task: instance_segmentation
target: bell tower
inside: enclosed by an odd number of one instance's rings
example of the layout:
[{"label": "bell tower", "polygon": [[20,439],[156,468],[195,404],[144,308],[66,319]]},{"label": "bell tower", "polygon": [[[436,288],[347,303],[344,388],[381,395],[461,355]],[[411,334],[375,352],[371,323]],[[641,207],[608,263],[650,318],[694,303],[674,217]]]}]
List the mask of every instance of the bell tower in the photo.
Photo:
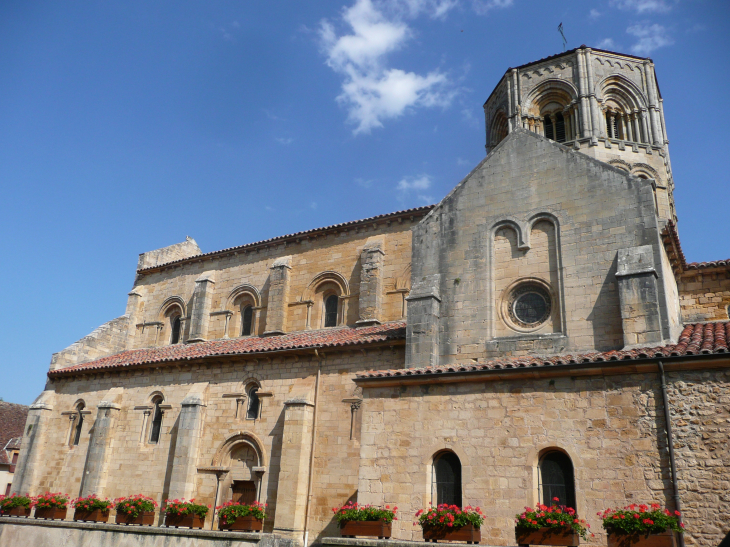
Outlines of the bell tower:
[{"label": "bell tower", "polygon": [[673,182],[662,102],[652,60],[613,52],[589,48],[584,46],[514,68],[509,68],[484,104],[486,128],[486,149],[488,154],[512,131],[518,127],[535,132],[641,178],[653,180],[657,213],[663,221],[676,220],[673,192]]}]

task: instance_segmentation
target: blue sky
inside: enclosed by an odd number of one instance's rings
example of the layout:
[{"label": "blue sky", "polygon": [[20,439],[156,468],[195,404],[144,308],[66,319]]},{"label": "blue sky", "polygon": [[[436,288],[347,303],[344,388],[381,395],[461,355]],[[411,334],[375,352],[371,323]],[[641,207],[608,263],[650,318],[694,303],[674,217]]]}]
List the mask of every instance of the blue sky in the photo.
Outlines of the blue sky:
[{"label": "blue sky", "polygon": [[303,2],[216,1],[34,2],[5,0],[0,5],[0,182],[2,186],[0,327],[5,344],[0,361],[0,398],[28,405],[43,388],[50,356],[123,312],[139,253],[194,237],[205,252],[288,233],[438,201],[484,157],[483,103],[506,69],[562,51],[557,25],[562,21],[570,48],[585,45],[653,57],[664,101],[683,247],[689,261],[730,258],[728,224],[727,125],[721,107],[730,95],[729,42],[730,5],[727,1],[657,0],[543,1],[525,0],[362,0]]}]

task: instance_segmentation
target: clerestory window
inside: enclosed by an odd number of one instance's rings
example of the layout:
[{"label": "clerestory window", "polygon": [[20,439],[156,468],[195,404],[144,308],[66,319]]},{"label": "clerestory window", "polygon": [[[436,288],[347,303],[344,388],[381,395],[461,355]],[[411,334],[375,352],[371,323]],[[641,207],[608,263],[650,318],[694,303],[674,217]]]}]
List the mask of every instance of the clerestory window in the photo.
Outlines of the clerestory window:
[{"label": "clerestory window", "polygon": [[244,308],[242,312],[242,325],[241,336],[248,336],[252,334],[253,312],[253,307],[249,305]]},{"label": "clerestory window", "polygon": [[82,412],[86,406],[82,403],[77,406],[76,423],[74,428],[72,445],[75,446],[79,445],[80,440],[83,427],[84,417]]},{"label": "clerestory window", "polygon": [[254,385],[248,389],[248,400],[247,413],[246,415],[247,419],[251,419],[256,420],[259,416],[260,402],[258,394],[258,386]]},{"label": "clerestory window", "polygon": [[163,402],[163,398],[156,398],[153,402],[154,406],[153,417],[150,430],[149,443],[154,444],[158,443],[160,438],[162,421],[163,419],[163,411],[160,407],[161,403]]},{"label": "clerestory window", "polygon": [[324,327],[333,327],[337,326],[338,306],[339,300],[338,295],[334,294],[329,296],[325,300],[325,312]]},{"label": "clerestory window", "polygon": [[170,343],[174,345],[179,343],[180,339],[181,325],[181,317],[178,315],[176,315],[171,318],[171,338]]}]

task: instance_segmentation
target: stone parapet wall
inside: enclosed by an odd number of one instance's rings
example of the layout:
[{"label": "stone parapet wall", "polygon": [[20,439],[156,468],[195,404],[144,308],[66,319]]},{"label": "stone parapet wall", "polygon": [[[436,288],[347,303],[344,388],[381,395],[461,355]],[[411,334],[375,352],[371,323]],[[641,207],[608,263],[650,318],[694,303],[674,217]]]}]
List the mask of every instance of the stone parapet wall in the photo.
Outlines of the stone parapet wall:
[{"label": "stone parapet wall", "polygon": [[703,273],[694,273],[690,275],[681,277],[679,283],[679,296],[683,319],[688,322],[727,320],[729,316],[730,296],[730,271],[724,270],[710,271]]}]

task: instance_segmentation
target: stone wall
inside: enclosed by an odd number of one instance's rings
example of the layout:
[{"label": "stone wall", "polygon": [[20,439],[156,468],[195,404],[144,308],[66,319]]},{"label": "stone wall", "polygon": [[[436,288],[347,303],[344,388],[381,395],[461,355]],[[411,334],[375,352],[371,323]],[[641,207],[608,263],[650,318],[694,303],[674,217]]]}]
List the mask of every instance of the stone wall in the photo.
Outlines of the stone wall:
[{"label": "stone wall", "polygon": [[680,301],[684,322],[725,320],[729,318],[730,294],[730,271],[724,268],[698,272],[692,272],[692,274],[681,277],[679,282],[680,288]]},{"label": "stone wall", "polygon": [[[657,372],[611,375],[608,366],[603,375],[538,378],[526,375],[510,380],[439,383],[437,378],[420,384],[377,387],[377,382],[365,383],[358,502],[397,505],[404,518],[394,526],[394,538],[418,540],[420,530],[407,517],[432,502],[431,482],[433,457],[439,450],[452,450],[462,463],[463,505],[481,506],[486,515],[482,541],[491,545],[512,545],[515,514],[539,501],[537,467],[540,454],[551,447],[568,453],[575,468],[577,511],[589,521],[599,544],[606,540],[596,513],[610,507],[622,507],[630,503],[656,502],[673,509],[672,490],[660,384]],[[727,502],[729,463],[723,444],[728,440],[727,397],[730,372],[675,372],[670,375],[670,401],[673,405],[680,457],[677,461],[685,505],[688,544],[715,547],[730,528],[730,513]]]}]

